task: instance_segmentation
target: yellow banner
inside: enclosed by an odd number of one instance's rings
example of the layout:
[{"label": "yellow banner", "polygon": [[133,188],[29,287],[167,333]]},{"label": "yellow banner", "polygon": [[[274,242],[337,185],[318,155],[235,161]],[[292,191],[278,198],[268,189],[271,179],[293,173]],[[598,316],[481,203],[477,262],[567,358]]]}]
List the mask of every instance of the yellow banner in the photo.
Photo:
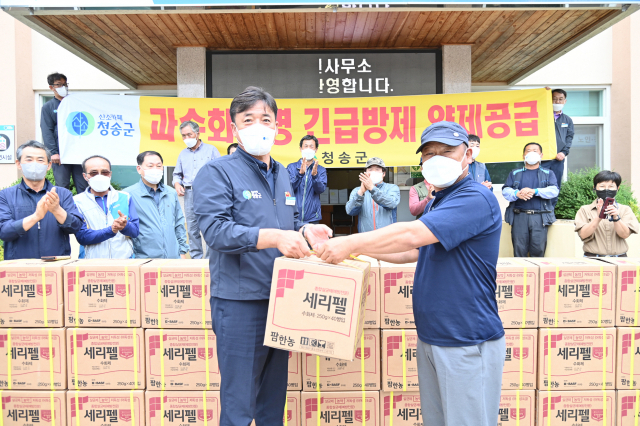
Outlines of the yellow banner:
[{"label": "yellow banner", "polygon": [[[432,123],[445,120],[459,122],[471,134],[481,137],[481,153],[477,161],[486,162],[522,161],[524,144],[537,141],[542,147],[547,158],[552,158],[556,152],[555,131],[550,91],[543,89],[505,91],[457,94],[363,98],[301,99],[275,99],[279,108],[277,113],[278,133],[272,152],[273,158],[286,165],[300,159],[299,142],[305,134],[313,134],[319,139],[320,145],[317,155],[321,165],[328,167],[363,167],[369,157],[381,157],[388,166],[404,166],[418,164],[419,157],[415,152],[419,146],[422,131]],[[228,144],[235,143],[231,129],[229,110],[231,99],[217,99],[140,97],[140,151],[149,150],[159,151],[164,157],[165,165],[175,165],[179,154],[185,147],[179,131],[180,123],[190,119],[200,124],[202,142],[212,144],[225,156]]]}]

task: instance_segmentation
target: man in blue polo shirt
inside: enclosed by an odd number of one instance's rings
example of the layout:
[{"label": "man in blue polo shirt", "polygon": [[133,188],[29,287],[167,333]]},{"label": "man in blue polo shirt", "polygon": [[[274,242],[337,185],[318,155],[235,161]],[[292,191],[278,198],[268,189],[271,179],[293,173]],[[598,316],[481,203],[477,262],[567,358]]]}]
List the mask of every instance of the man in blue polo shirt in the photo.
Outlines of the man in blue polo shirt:
[{"label": "man in blue polo shirt", "polygon": [[[472,159],[467,132],[458,123],[440,122],[430,126],[423,132],[418,152],[422,154],[424,178],[435,187],[435,198],[427,205],[424,215],[417,221],[396,223],[375,231],[330,240],[317,249],[318,255],[327,262],[338,263],[353,253],[365,253],[369,256],[393,263],[418,262],[414,283],[413,298],[414,313],[419,341],[417,355],[421,403],[424,422],[428,426],[461,425],[493,426],[497,423],[504,361],[506,348],[503,328],[499,317],[495,295],[496,273],[502,217],[497,199],[488,188],[474,181],[467,173]],[[468,221],[469,211],[474,212],[474,221]]]}]

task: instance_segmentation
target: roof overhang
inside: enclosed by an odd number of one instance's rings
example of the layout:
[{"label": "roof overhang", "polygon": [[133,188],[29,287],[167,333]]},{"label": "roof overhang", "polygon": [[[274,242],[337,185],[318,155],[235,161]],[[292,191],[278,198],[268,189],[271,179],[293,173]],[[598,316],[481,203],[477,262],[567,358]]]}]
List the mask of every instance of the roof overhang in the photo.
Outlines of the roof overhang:
[{"label": "roof overhang", "polygon": [[514,84],[637,10],[638,4],[529,5],[458,5],[402,6],[391,3],[390,7],[355,8],[302,6],[298,7],[272,6],[260,8],[241,6],[235,8],[200,6],[176,7],[90,8],[56,8],[2,7],[6,12],[101,70],[129,88],[165,87],[177,84],[177,47],[203,46],[211,50],[241,51],[272,50],[418,49],[438,48],[444,45],[472,45],[472,83],[477,84]]}]

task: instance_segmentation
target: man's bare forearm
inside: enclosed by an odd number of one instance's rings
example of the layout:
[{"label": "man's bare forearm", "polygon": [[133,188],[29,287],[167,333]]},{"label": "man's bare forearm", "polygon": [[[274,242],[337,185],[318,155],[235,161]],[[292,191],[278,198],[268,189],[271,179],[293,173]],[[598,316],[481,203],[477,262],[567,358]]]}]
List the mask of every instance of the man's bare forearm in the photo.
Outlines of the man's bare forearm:
[{"label": "man's bare forearm", "polygon": [[396,223],[375,231],[355,234],[346,238],[350,247],[352,253],[375,253],[379,255],[403,253],[430,244],[438,242],[438,240],[432,232],[420,221]]},{"label": "man's bare forearm", "polygon": [[392,254],[385,254],[367,253],[363,253],[367,256],[386,262],[396,264],[401,264],[412,263],[417,262],[419,253],[419,249],[413,249],[404,252]]}]

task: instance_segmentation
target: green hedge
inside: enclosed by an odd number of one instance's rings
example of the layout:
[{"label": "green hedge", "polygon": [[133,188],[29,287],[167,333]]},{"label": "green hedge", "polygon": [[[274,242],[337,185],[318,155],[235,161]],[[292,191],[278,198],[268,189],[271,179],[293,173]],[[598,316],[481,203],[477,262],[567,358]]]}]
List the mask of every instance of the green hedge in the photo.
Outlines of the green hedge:
[{"label": "green hedge", "polygon": [[[576,173],[569,172],[567,182],[563,183],[555,210],[556,218],[574,220],[579,209],[584,205],[591,204],[596,197],[593,187],[593,179],[600,170],[595,167],[590,169],[584,169]],[[640,211],[638,207],[638,202],[634,197],[630,185],[623,182],[618,191],[615,199],[618,203],[630,206],[635,215],[640,221]]]}]

